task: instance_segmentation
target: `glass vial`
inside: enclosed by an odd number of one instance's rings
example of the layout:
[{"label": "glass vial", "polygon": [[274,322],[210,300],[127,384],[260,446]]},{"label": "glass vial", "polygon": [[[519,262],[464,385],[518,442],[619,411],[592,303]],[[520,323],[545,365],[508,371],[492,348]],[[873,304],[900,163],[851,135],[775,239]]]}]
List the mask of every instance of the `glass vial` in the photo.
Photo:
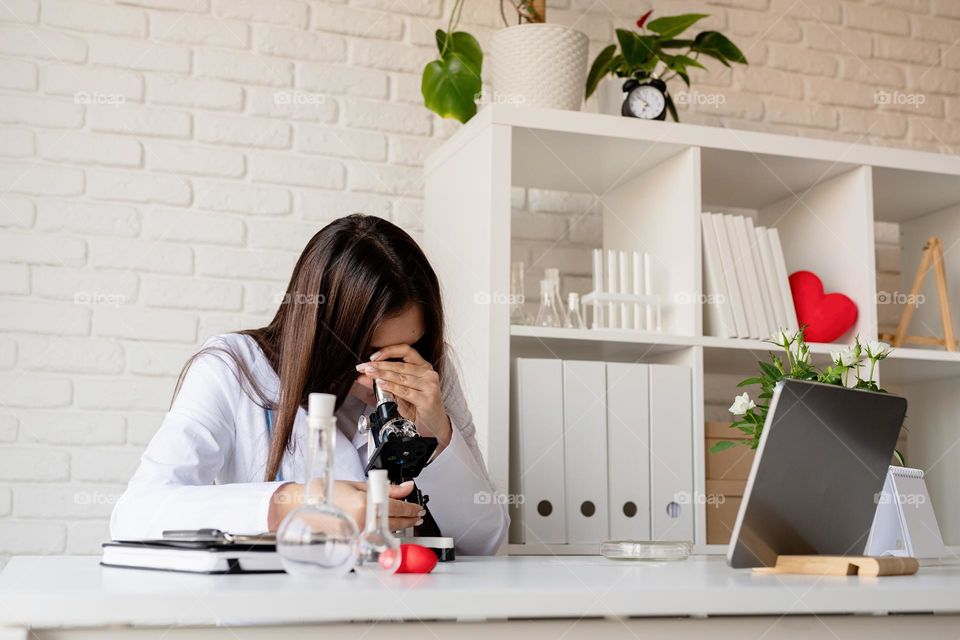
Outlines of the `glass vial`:
[{"label": "glass vial", "polygon": [[585,329],[586,325],[582,313],[579,294],[571,291],[568,295],[568,303],[565,326],[566,328],[579,329]]},{"label": "glass vial", "polygon": [[557,307],[556,300],[554,293],[554,284],[552,280],[548,279],[540,280],[540,291],[541,299],[540,306],[535,323],[538,327],[562,327],[561,315]]},{"label": "glass vial", "polygon": [[354,520],[334,504],[334,467],[336,420],[334,413],[336,397],[330,394],[311,393],[309,397],[307,425],[307,458],[304,494],[304,504],[286,516],[277,531],[277,547],[284,569],[290,574],[311,577],[337,577],[349,573],[356,563],[358,530]]},{"label": "glass vial", "polygon": [[525,301],[524,282],[525,266],[523,262],[513,262],[511,266],[511,297],[510,301],[511,309],[510,321],[512,325],[531,325],[532,319],[525,309]]},{"label": "glass vial", "polygon": [[388,482],[386,470],[371,470],[368,475],[366,520],[365,527],[358,540],[358,571],[365,573],[380,573],[391,574],[397,571],[401,562],[400,540],[390,532],[388,521]]}]

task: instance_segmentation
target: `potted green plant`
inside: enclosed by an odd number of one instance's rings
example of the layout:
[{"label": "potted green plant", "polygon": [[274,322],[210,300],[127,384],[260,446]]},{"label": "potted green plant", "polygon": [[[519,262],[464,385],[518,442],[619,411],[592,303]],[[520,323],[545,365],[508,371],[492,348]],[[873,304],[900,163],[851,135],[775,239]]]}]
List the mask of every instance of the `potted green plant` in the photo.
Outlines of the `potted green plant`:
[{"label": "potted green plant", "polygon": [[[500,11],[505,27],[492,35],[490,43],[490,78],[493,92],[487,99],[517,105],[569,109],[578,109],[583,100],[583,90],[586,68],[588,40],[585,34],[565,26],[545,23],[546,11],[545,0],[501,0]],[[465,0],[454,0],[447,29],[435,31],[439,57],[427,64],[423,72],[421,88],[425,106],[442,117],[466,122],[476,113],[483,86],[481,78],[484,54],[476,38],[467,32],[457,30]],[[509,16],[514,16],[517,24],[512,24]]]},{"label": "potted green plant", "polygon": [[649,21],[652,9],[637,20],[637,30],[616,29],[617,44],[610,44],[600,52],[592,64],[586,79],[585,94],[589,99],[604,78],[612,76],[626,80],[623,85],[625,96],[621,114],[650,119],[664,119],[667,112],[678,122],[676,106],[668,87],[670,81],[678,78],[690,87],[689,69],[694,68],[705,69],[700,57],[713,58],[728,68],[732,64],[748,64],[747,59],[738,47],[719,31],[702,31],[691,39],[681,37],[684,32],[709,14],[687,14],[660,17]]},{"label": "potted green plant", "polygon": [[[740,443],[754,449],[758,447],[775,387],[781,379],[794,379],[811,381],[886,393],[875,381],[876,365],[891,353],[891,346],[882,342],[871,342],[863,346],[857,337],[854,344],[843,350],[831,353],[831,364],[821,371],[810,362],[810,353],[801,331],[780,330],[766,341],[781,348],[784,357],[771,353],[769,362],[758,362],[760,375],[744,379],[736,386],[743,387],[759,385],[760,389],[755,402],[746,391],[736,397],[728,411],[735,417],[731,427],[745,434],[749,438],[735,441],[719,441],[711,447],[710,452],[715,453],[729,449]],[[894,451],[899,464],[905,464],[902,452]],[[867,368],[867,378],[860,377],[862,368]]]}]

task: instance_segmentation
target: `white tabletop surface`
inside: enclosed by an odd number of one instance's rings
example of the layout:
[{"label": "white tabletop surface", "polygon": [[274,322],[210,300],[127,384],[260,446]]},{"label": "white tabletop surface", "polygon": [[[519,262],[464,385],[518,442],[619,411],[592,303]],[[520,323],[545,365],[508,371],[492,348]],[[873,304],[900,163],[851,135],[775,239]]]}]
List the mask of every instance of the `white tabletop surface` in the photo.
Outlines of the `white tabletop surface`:
[{"label": "white tabletop surface", "polygon": [[678,563],[638,563],[607,560],[601,557],[526,557],[464,558],[440,566],[430,575],[359,576],[311,581],[280,574],[210,576],[99,567],[98,557],[25,557],[12,558],[0,576],[0,626],[27,626],[38,628],[119,625],[266,625],[275,623],[436,619],[459,620],[601,616],[644,616],[927,612],[960,613],[960,566],[922,567],[918,575],[876,578],[753,575],[750,571],[729,569],[721,557],[696,557]]}]

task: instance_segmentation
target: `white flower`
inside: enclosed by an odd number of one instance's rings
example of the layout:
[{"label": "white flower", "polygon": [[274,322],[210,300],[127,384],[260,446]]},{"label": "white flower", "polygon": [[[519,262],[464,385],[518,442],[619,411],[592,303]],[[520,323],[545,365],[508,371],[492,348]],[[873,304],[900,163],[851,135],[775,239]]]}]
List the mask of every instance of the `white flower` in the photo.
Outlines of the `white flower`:
[{"label": "white flower", "polygon": [[886,357],[892,350],[890,345],[886,343],[877,341],[871,341],[866,347],[866,352],[869,359],[878,360]]},{"label": "white flower", "polygon": [[756,407],[755,403],[750,399],[748,393],[744,392],[742,395],[736,396],[734,401],[729,410],[732,414],[737,416],[746,414],[747,411]]},{"label": "white flower", "polygon": [[831,358],[836,364],[849,367],[858,364],[858,357],[855,347],[851,346],[841,351],[831,352]]}]

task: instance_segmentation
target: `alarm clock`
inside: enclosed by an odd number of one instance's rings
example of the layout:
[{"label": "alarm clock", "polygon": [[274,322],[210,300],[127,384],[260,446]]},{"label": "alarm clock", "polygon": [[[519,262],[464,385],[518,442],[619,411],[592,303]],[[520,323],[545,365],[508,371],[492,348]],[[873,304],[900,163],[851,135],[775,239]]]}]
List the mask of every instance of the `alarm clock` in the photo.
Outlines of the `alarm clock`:
[{"label": "alarm clock", "polygon": [[662,80],[654,78],[642,82],[632,77],[624,83],[623,90],[626,95],[623,102],[621,112],[623,116],[634,117],[649,120],[665,120],[666,114],[666,85]]}]

